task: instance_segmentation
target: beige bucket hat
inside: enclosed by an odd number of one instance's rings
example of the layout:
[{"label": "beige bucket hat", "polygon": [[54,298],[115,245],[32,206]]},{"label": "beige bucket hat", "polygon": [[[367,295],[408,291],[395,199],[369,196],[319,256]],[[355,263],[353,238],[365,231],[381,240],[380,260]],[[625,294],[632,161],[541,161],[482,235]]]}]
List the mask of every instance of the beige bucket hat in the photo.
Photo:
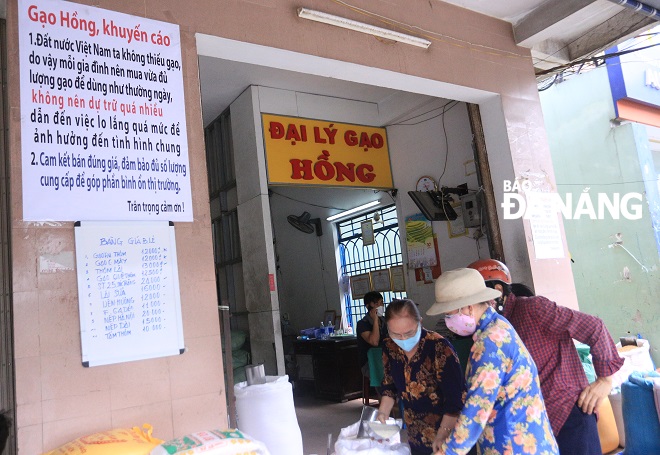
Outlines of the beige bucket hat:
[{"label": "beige bucket hat", "polygon": [[497,290],[486,287],[483,277],[477,270],[470,268],[461,268],[442,273],[435,283],[435,302],[426,313],[428,315],[437,315],[445,313],[470,305],[492,300],[501,296],[501,292]]}]

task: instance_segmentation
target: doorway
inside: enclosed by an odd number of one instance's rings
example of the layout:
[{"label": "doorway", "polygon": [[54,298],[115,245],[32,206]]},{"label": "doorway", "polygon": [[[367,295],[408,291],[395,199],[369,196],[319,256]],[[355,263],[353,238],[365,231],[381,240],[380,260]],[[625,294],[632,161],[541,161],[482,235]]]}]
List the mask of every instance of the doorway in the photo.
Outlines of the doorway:
[{"label": "doorway", "polygon": [[[198,46],[203,115],[205,128],[225,115],[232,135],[231,143],[257,150],[249,159],[242,151],[231,150],[232,158],[226,157],[216,160],[247,169],[241,160],[253,159],[255,170],[264,164],[260,113],[267,113],[387,128],[395,186],[400,190],[392,202],[399,223],[418,210],[406,192],[414,189],[421,176],[432,174],[438,185],[454,187],[463,183],[474,192],[479,191],[467,105],[457,97],[471,102],[500,103],[494,95],[434,81],[426,81],[376,69],[272,49],[267,52],[261,47],[208,36],[198,36]],[[318,326],[325,310],[343,311],[344,303],[340,294],[341,263],[338,232],[326,218],[332,214],[388,195],[368,189],[268,186],[262,171],[242,173],[236,170],[235,181],[249,181],[259,202],[252,205],[264,211],[253,220],[239,215],[234,223],[219,222],[226,228],[224,236],[216,236],[216,251],[223,251],[232,238],[228,233],[241,231],[241,223],[265,223],[267,247],[273,252],[273,288],[277,291],[271,309],[275,338],[273,342],[275,354],[284,356],[285,348],[278,354],[276,342],[282,343],[282,335],[296,336],[303,329]],[[442,222],[433,225],[439,240],[442,268],[449,269],[463,266],[489,251],[481,236],[473,228],[457,233]],[[218,278],[220,300],[229,294],[234,296],[232,328],[251,329],[245,280],[246,258],[238,249],[238,256],[221,256],[223,270],[232,270],[231,285],[224,274]],[[228,219],[241,203],[240,189],[229,184],[224,195],[212,196],[212,216],[214,220]],[[323,236],[305,234],[295,230],[287,221],[288,216],[304,213],[321,220]],[[424,306],[432,303],[432,285],[416,280],[414,274],[406,276],[412,292],[409,296]],[[493,109],[488,114],[501,120],[501,110]],[[235,116],[232,107],[241,104]],[[252,350],[252,362],[259,362]],[[348,65],[352,71],[339,71]],[[282,59],[273,58],[280,51]]]}]

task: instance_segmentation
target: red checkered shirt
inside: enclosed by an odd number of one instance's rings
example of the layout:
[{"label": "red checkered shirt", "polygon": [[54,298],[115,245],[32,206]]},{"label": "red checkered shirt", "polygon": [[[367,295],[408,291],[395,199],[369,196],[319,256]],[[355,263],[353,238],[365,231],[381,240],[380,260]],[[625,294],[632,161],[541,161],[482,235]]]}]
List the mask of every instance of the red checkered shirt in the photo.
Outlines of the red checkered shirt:
[{"label": "red checkered shirt", "polygon": [[561,306],[541,296],[527,297],[518,297],[510,293],[504,305],[504,315],[511,323],[525,344],[537,366],[543,397],[554,434],[557,435],[565,423],[581,392],[589,384],[572,339],[575,339],[590,346],[595,371],[598,377],[607,377],[619,370],[623,364],[623,359],[619,357],[616,347],[602,320],[593,316]]}]

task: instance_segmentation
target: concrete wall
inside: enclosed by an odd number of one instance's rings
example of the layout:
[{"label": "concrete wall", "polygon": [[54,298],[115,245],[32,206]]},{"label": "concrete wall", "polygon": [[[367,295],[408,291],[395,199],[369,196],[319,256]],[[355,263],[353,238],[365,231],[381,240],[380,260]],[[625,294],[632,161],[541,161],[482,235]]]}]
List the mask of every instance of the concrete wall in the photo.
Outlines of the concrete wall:
[{"label": "concrete wall", "polygon": [[[214,272],[205,152],[194,35],[183,28],[181,33],[184,89],[186,94],[186,117],[195,222],[175,224],[182,316],[186,350],[183,355],[88,368],[82,366],[76,271],[39,274],[39,256],[74,253],[74,228],[71,222],[28,223],[22,220],[21,150],[19,90],[19,68],[15,63],[8,67],[10,119],[9,128],[11,175],[13,285],[17,416],[16,422],[19,453],[36,454],[51,450],[75,438],[111,428],[128,428],[148,422],[154,426],[154,436],[164,439],[214,427],[227,427],[227,417],[222,364],[222,356]],[[16,2],[8,3],[8,62],[18,62]],[[145,12],[145,3],[128,5],[126,12],[139,15]],[[116,2],[104,2],[104,8],[122,10]],[[154,3],[152,10],[161,11],[160,5]]]},{"label": "concrete wall", "polygon": [[[415,189],[416,181],[423,175],[431,175],[437,180],[442,176],[439,182],[440,186],[455,187],[466,182],[470,190],[476,191],[478,187],[472,143],[472,134],[465,104],[461,103],[441,116],[418,125],[410,126],[389,126],[388,135],[393,152],[391,157],[395,186],[400,189],[397,204],[402,239],[405,243],[405,217],[421,212],[406,192]],[[471,236],[477,231],[470,228],[468,236],[449,238],[448,223],[444,221],[432,222],[434,232],[437,237],[441,267],[443,271],[464,267],[479,258],[479,253],[484,257],[488,257],[488,244],[485,237],[480,240],[479,249],[476,241]],[[409,298],[418,303],[423,315],[434,302],[434,285],[416,281],[414,271],[407,269],[407,290]],[[411,117],[447,102],[444,100],[438,100],[434,104],[414,111]],[[432,328],[437,317],[426,316],[425,326]],[[404,243],[404,263],[407,263],[407,252]]]},{"label": "concrete wall", "polygon": [[[9,138],[10,143],[14,306],[18,445],[21,452],[32,454],[50,450],[68,440],[96,431],[151,422],[162,439],[188,432],[226,425],[220,341],[215,293],[208,195],[201,116],[196,34],[200,33],[263,46],[270,50],[285,50],[368,67],[387,75],[384,84],[402,83],[404,77],[415,76],[414,90],[443,86],[439,97],[480,103],[486,112],[483,119],[492,160],[504,163],[493,178],[513,178],[513,172],[540,176],[538,186],[553,186],[554,178],[529,51],[516,47],[510,24],[441,2],[365,1],[360,6],[375,13],[437,32],[429,51],[381,41],[373,37],[298,19],[294,11],[300,4],[291,0],[242,0],[231,2],[196,0],[189,2],[144,0],[136,1],[98,0],[94,6],[180,24],[192,191],[195,219],[193,223],[178,223],[176,229],[183,322],[188,352],[181,356],[86,369],[81,368],[75,272],[43,277],[35,270],[39,255],[74,251],[72,223],[27,223],[22,221],[20,109],[19,100],[19,67],[8,66]],[[568,261],[538,261],[516,256],[513,270],[529,268],[535,285],[568,306],[574,304],[574,290]],[[9,62],[18,62],[17,0],[7,1],[7,45]],[[383,26],[374,16],[366,17],[336,2],[322,5],[327,12]],[[518,234],[504,245],[507,251],[524,249],[510,244],[530,245],[531,240],[523,235],[523,223],[510,226]],[[326,77],[352,77],[356,73],[327,71]],[[260,194],[259,206],[267,207]],[[554,276],[565,278],[555,284]]]},{"label": "concrete wall", "polygon": [[[660,313],[657,308],[660,289],[659,257],[648,207],[647,194],[642,204],[643,216],[640,220],[612,219],[608,214],[603,220],[592,220],[585,216],[564,222],[569,250],[575,262],[573,268],[580,309],[603,319],[615,340],[620,336],[640,334],[650,341],[652,356],[656,364],[660,363]],[[606,69],[602,68],[572,78],[545,91],[541,97],[557,180],[560,195],[572,194],[575,201],[588,187],[593,201],[597,201],[597,193],[624,195],[629,192],[645,193],[644,179],[640,162],[646,162],[650,154],[645,126],[637,124],[628,124],[616,127],[610,125],[614,112]],[[617,241],[617,234],[621,235],[623,245],[649,270],[644,270],[641,265],[622,248],[608,246]]]}]

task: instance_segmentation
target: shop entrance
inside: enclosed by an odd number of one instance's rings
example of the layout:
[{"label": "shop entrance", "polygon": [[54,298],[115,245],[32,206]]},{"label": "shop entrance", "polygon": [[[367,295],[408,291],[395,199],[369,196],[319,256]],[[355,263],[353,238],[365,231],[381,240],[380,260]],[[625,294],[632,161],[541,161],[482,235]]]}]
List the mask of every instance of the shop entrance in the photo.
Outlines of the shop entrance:
[{"label": "shop entrance", "polygon": [[[394,209],[399,225],[405,233],[405,218],[420,211],[407,193],[418,189],[423,176],[430,177],[438,188],[464,186],[473,193],[483,193],[473,149],[473,133],[466,101],[497,107],[500,101],[492,94],[361,66],[269,49],[201,35],[198,42],[202,103],[205,128],[219,300],[231,309],[231,331],[238,333],[249,356],[239,361],[265,364],[267,375],[285,374],[291,366],[289,343],[304,329],[319,326],[328,310],[345,316],[348,324],[356,302],[344,302],[339,232],[328,216],[376,200]],[[265,171],[261,117],[263,113],[387,128],[394,187],[386,190],[269,185]],[[463,266],[482,255],[487,257],[489,248],[484,225],[461,229],[459,225],[442,222],[429,223],[436,234],[441,268],[449,269]],[[407,296],[418,302],[423,312],[433,302],[430,275],[409,270],[406,249],[402,247]],[[323,235],[300,232],[286,220],[291,216],[301,217],[305,212],[318,221]],[[489,109],[490,122],[502,121],[501,108]],[[503,129],[491,128],[494,139],[506,142]],[[459,197],[451,200],[459,211]]]}]

